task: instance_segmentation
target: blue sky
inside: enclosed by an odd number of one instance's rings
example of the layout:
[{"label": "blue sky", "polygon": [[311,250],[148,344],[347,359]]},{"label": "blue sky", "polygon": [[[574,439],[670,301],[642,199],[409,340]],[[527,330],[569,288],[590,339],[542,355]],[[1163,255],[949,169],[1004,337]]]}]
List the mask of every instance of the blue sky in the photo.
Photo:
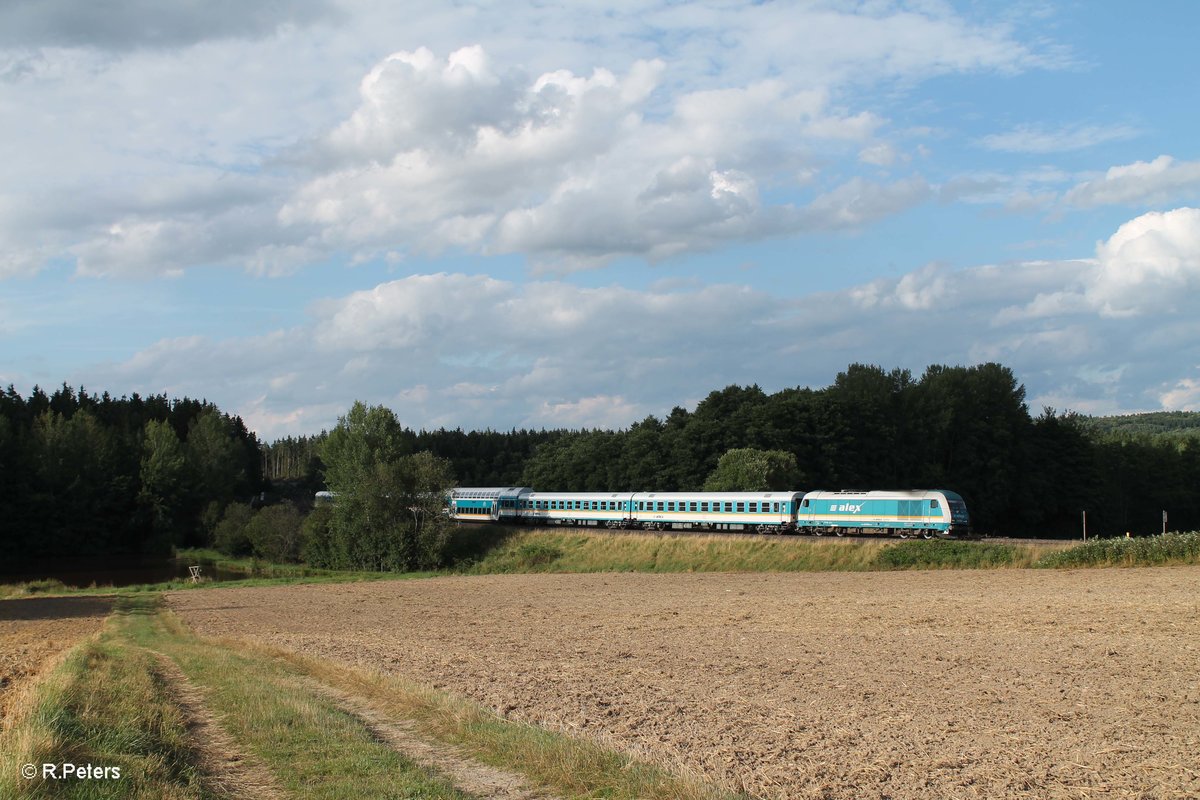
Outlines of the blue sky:
[{"label": "blue sky", "polygon": [[261,5],[232,2],[111,3],[89,14],[65,0],[0,5],[0,381],[26,392],[34,385],[206,397],[242,417],[266,439],[328,428],[355,399],[388,405],[411,427],[623,426],[731,383],[825,386],[852,361],[910,368],[997,360],[1016,370],[1036,414],[1044,405],[1096,414],[1200,407],[1200,158],[1194,82],[1200,5],[1039,2],[588,3],[544,5],[297,0]]}]

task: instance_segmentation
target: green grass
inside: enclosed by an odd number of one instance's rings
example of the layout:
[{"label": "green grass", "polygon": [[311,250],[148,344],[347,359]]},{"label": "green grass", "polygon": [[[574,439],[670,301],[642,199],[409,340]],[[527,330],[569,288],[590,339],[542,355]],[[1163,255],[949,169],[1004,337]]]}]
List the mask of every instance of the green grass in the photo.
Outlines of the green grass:
[{"label": "green grass", "polygon": [[892,544],[879,551],[872,566],[879,569],[963,569],[1031,566],[1034,560],[1032,548],[1004,544],[964,541],[933,540],[929,541],[917,541],[913,540]]},{"label": "green grass", "polygon": [[[110,625],[98,636],[77,646],[38,688],[36,700],[22,712],[18,711],[7,730],[0,734],[0,797],[65,798],[83,800],[91,798],[211,798],[202,786],[187,743],[185,721],[172,700],[155,657],[132,644]],[[120,769],[120,779],[92,780],[25,780],[19,773],[20,764],[85,764]]]},{"label": "green grass", "polygon": [[1047,554],[1037,562],[1037,566],[1055,568],[1115,566],[1119,567],[1200,564],[1200,531],[1182,533],[1178,532],[1146,537],[1094,539],[1067,549]]},{"label": "green grass", "polygon": [[[1131,546],[1120,540],[1097,540],[1078,552],[1064,549],[1064,544],[1003,544],[976,541],[918,540],[854,537],[842,539],[795,536],[757,537],[588,531],[580,528],[534,529],[492,525],[473,525],[460,528],[452,535],[451,566],[440,572],[397,573],[316,569],[300,564],[274,564],[251,558],[231,558],[212,550],[180,550],[179,558],[245,574],[246,579],[195,583],[185,580],[121,587],[121,593],[147,593],[227,586],[251,586],[409,579],[448,574],[577,573],[604,572],[769,572],[929,569],[1019,568],[1035,566],[1091,566],[1178,563],[1197,563],[1194,545],[1147,543],[1160,537],[1138,537]],[[0,586],[0,598],[39,594],[113,594],[113,587],[70,588],[54,580]]]},{"label": "green grass", "polygon": [[73,590],[61,582],[53,579],[42,580],[0,585],[0,599],[29,596],[39,594],[62,594],[69,593]]},{"label": "green grass", "polygon": [[363,723],[305,684],[302,672],[284,660],[262,657],[198,639],[167,615],[159,613],[128,619],[121,626],[126,637],[142,647],[164,653],[174,661],[192,683],[205,689],[206,702],[234,740],[265,763],[285,790],[306,798],[326,799],[366,797],[391,798],[427,798],[431,800],[464,800],[470,796],[456,790],[451,784],[380,743]]},{"label": "green grass", "polygon": [[472,537],[490,537],[490,548],[477,545],[462,550],[472,555],[459,561],[456,570],[468,574],[631,571],[644,572],[752,572],[853,571],[908,569],[1029,567],[1054,545],[1010,545],[970,541],[869,539],[865,538],[757,537],[740,538],[714,535],[613,533],[562,529],[534,530],[494,526],[470,529]]}]

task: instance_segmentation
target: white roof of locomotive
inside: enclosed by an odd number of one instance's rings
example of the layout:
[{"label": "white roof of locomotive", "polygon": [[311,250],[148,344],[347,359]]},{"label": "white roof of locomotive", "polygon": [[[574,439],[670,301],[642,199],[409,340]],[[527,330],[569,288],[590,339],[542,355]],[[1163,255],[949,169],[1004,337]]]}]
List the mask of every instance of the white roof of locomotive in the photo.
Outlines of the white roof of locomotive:
[{"label": "white roof of locomotive", "polygon": [[856,499],[889,499],[920,500],[944,496],[957,497],[954,493],[942,490],[884,490],[860,491],[830,491],[818,490],[806,494],[805,499],[829,499],[833,498]]}]

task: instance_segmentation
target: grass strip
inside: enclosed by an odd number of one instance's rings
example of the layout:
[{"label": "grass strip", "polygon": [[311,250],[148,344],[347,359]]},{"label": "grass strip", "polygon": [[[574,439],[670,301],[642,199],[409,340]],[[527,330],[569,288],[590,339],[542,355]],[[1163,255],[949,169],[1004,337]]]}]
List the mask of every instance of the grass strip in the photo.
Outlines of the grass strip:
[{"label": "grass strip", "polygon": [[346,798],[392,798],[410,800],[469,800],[470,796],[456,789],[444,778],[420,766],[377,741],[362,722],[304,684],[302,672],[288,662],[199,640],[173,619],[159,612],[125,618],[121,632],[139,646],[168,655],[192,683],[205,691],[206,703],[232,738],[266,765],[283,788],[298,797],[331,800]]},{"label": "grass strip", "polygon": [[877,552],[872,563],[873,568],[891,570],[914,569],[986,569],[1002,567],[1029,567],[1036,559],[1033,548],[1026,546],[981,542],[936,540],[922,541],[913,540],[890,544]]},{"label": "grass strip", "polygon": [[1111,566],[1121,567],[1200,564],[1200,532],[1175,532],[1146,537],[1094,539],[1057,552],[1046,554],[1036,563],[1038,567],[1060,568]]},{"label": "grass strip", "polygon": [[[462,527],[454,533],[450,567],[439,572],[396,573],[325,570],[294,564],[274,564],[255,559],[226,557],[214,550],[181,550],[178,558],[246,574],[245,580],[193,583],[185,580],[125,587],[119,591],[148,593],[228,586],[258,586],[410,579],[449,574],[583,573],[606,572],[795,572],[929,569],[1020,568],[1033,566],[1044,556],[1063,548],[1062,544],[1001,544],[971,541],[900,541],[892,539],[736,536],[596,532],[574,529],[528,529],[497,525]],[[0,598],[33,594],[112,594],[112,587],[68,588],[54,580],[0,586]]]},{"label": "grass strip", "polygon": [[491,536],[491,547],[474,547],[474,555],[461,559],[456,569],[464,574],[549,572],[572,573],[623,571],[650,572],[756,572],[857,571],[909,569],[964,569],[1032,566],[1043,554],[1057,549],[1057,545],[1013,545],[970,541],[869,539],[865,538],[749,537],[742,539],[726,536],[671,534],[592,533],[583,531],[514,529],[497,526],[472,533],[476,537]]},{"label": "grass strip", "polygon": [[[186,723],[153,656],[126,640],[110,623],[99,635],[76,646],[37,688],[35,701],[0,736],[0,797],[90,799],[95,798],[136,798],[177,800],[215,797],[202,786],[187,739]],[[90,765],[111,768],[108,777],[95,779],[44,779],[41,775],[42,764]],[[39,776],[29,780],[20,774],[26,764],[35,765]]]}]

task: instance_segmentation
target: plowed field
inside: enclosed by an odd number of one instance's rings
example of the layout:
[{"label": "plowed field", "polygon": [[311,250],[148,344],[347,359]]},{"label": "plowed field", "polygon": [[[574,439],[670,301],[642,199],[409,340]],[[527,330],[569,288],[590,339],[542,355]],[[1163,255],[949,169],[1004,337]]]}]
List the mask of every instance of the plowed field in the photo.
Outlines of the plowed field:
[{"label": "plowed field", "polygon": [[475,698],[510,717],[586,734],[652,759],[698,771],[727,786],[770,798],[1200,797],[1200,567],[1063,571],[1009,570],[833,574],[638,574],[491,576],[373,583],[187,591],[170,596],[171,606],[200,633],[256,640],[347,663],[384,670]]},{"label": "plowed field", "polygon": [[97,630],[111,609],[111,599],[91,597],[68,597],[64,598],[24,598],[0,600],[0,725],[5,717],[8,705],[18,688],[27,683],[60,653],[85,636]]}]

